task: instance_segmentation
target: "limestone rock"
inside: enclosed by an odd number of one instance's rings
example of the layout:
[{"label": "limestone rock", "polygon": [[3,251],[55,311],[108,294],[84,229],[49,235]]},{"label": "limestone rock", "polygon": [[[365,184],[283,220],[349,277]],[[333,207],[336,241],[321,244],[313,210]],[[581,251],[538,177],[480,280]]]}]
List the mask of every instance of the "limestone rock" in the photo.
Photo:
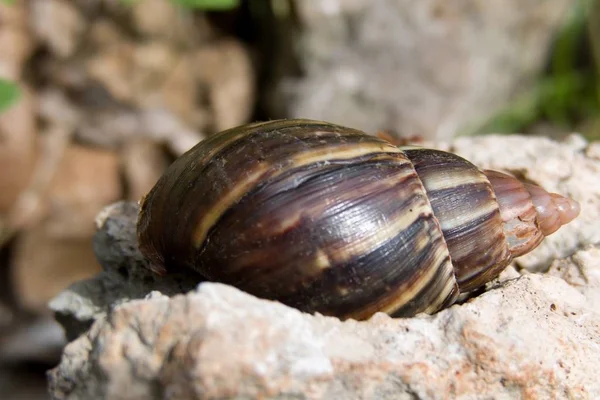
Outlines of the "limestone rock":
[{"label": "limestone rock", "polygon": [[31,12],[32,22],[32,26],[36,34],[41,41],[48,45],[51,50],[59,57],[64,58],[72,55],[78,44],[85,27],[85,21],[83,17],[71,2],[59,0],[37,0],[32,2]]},{"label": "limestone rock", "polygon": [[254,72],[250,57],[242,46],[238,42],[231,40],[222,40],[213,45],[201,48],[196,55],[194,65],[204,66],[196,71],[202,81],[210,83],[209,97],[214,114],[215,131],[217,132],[240,125],[250,120],[253,108],[252,103],[255,97],[255,92],[253,76]]},{"label": "limestone rock", "polygon": [[[53,0],[36,0],[31,2],[30,24],[33,35],[49,51],[40,53],[36,61],[46,90],[62,93],[70,110],[77,118],[77,128],[73,134],[78,141],[102,147],[119,148],[131,140],[147,139],[166,144],[179,155],[214,130],[247,122],[251,115],[255,101],[254,83],[256,74],[249,45],[236,42],[210,22],[206,13],[185,11],[170,0],[151,0],[132,3],[126,6],[121,1]],[[43,116],[53,122],[65,117],[60,107],[47,107]],[[3,51],[0,45],[0,74],[2,73]],[[6,41],[0,28],[0,44]]]},{"label": "limestone rock", "polygon": [[35,161],[37,140],[36,136],[37,132],[35,124],[35,107],[33,95],[30,89],[26,87],[20,100],[7,110],[0,113],[0,136],[2,140],[0,147],[0,171],[9,171],[0,175],[0,215],[8,214],[22,192],[30,181]]},{"label": "limestone rock", "polygon": [[25,2],[14,2],[14,4],[9,4],[6,2],[0,2],[0,13],[1,17],[0,30],[0,77],[11,80],[21,80],[23,65],[30,56],[34,49],[34,44],[29,30],[28,21],[28,9]]},{"label": "limestone rock", "polygon": [[282,112],[291,117],[299,116],[336,122],[374,132],[381,129],[391,129],[406,135],[419,134],[426,137],[446,140],[480,124],[507,104],[510,98],[527,87],[532,78],[543,66],[555,32],[563,21],[571,2],[566,0],[550,2],[539,0],[506,0],[449,2],[441,0],[414,1],[404,0],[304,0],[295,2],[301,32],[293,43],[302,76],[284,76],[279,83],[273,103],[273,109],[287,107]]},{"label": "limestone rock", "polygon": [[106,206],[118,200],[122,194],[119,166],[119,158],[117,153],[113,151],[78,145],[70,144],[66,149],[48,189],[48,218],[46,222],[51,230],[58,236],[65,237],[74,237],[91,236],[94,232],[93,220],[96,214]]},{"label": "limestone rock", "polygon": [[549,275],[560,277],[583,294],[587,298],[590,305],[596,310],[600,309],[600,248],[595,246],[589,246],[582,250],[575,253],[570,258],[555,261],[548,272]]},{"label": "limestone rock", "polygon": [[47,224],[23,232],[16,240],[14,251],[15,255],[11,264],[11,285],[18,299],[19,306],[24,309],[42,314],[48,314],[47,302],[75,282],[95,275],[99,272],[100,268],[95,258],[89,237],[75,238],[62,238],[51,232]]},{"label": "limestone rock", "polygon": [[150,191],[162,174],[168,165],[168,160],[161,147],[153,141],[147,140],[137,140],[127,144],[122,151],[122,160],[123,174],[128,185],[126,198],[137,201]]},{"label": "limestone rock", "polygon": [[[121,195],[121,188],[118,155],[112,151],[71,144],[59,154],[60,158],[55,171],[51,172],[47,187],[40,189],[40,205],[22,218],[32,218],[25,224],[27,228],[16,238],[11,261],[11,283],[21,307],[44,314],[48,312],[47,302],[71,284],[81,279],[88,278],[98,273],[100,269],[91,245],[91,238],[95,232],[93,220],[96,214],[106,206],[119,199]],[[44,168],[43,163],[38,163],[37,168],[45,173],[52,168]],[[27,197],[22,195],[21,202],[27,204]]]},{"label": "limestone rock", "polygon": [[600,214],[599,159],[587,156],[594,146],[576,134],[560,142],[539,138],[493,136],[481,138],[461,139],[435,147],[451,149],[485,167],[494,167],[517,173],[552,190],[575,197],[581,204],[581,217],[546,240],[533,254],[533,262],[513,265],[481,295],[431,316],[421,315],[414,318],[393,319],[381,314],[362,322],[305,314],[276,302],[261,300],[226,285],[204,282],[191,272],[155,277],[136,247],[135,226],[138,210],[136,203],[120,202],[109,207],[98,216],[94,248],[104,271],[93,279],[77,283],[50,302],[72,341],[66,348],[60,365],[49,373],[52,396],[57,399],[100,398],[218,398],[389,399],[408,398],[437,399],[449,396],[464,399],[493,398],[594,398],[600,396],[600,387],[593,367],[600,362],[600,280],[600,228],[595,222]]},{"label": "limestone rock", "polygon": [[66,347],[61,364],[49,374],[51,393],[55,399],[109,398],[114,399],[161,398],[169,399],[216,398],[394,399],[403,398],[440,399],[455,396],[466,399],[488,398],[594,398],[600,395],[600,385],[594,372],[600,360],[600,313],[588,305],[584,296],[561,279],[531,275],[510,282],[462,306],[455,306],[436,315],[394,320],[380,313],[367,322],[346,321],[320,316],[309,316],[277,303],[257,299],[229,286],[210,283],[202,283],[194,293],[170,297],[155,295],[148,299],[129,302],[112,310],[106,320],[99,320],[89,332]]},{"label": "limestone rock", "polygon": [[151,272],[146,261],[137,248],[135,226],[139,208],[135,202],[119,202],[108,207],[99,214],[96,222],[98,229],[93,241],[94,249],[97,258],[104,270],[94,278],[80,281],[61,293],[50,302],[50,307],[56,314],[58,319],[66,329],[68,337],[75,338],[89,327],[94,320],[103,317],[111,306],[125,302],[131,299],[142,298],[155,289],[167,294],[183,293],[191,289],[202,279],[194,274],[174,274],[162,277],[158,277]]}]

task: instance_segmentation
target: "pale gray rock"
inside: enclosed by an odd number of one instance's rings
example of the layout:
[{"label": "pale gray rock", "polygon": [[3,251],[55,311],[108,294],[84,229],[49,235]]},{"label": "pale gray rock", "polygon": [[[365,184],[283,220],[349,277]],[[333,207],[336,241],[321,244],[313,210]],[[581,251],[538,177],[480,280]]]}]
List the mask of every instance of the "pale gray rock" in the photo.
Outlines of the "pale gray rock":
[{"label": "pale gray rock", "polygon": [[146,261],[138,250],[135,229],[139,208],[137,203],[122,201],[107,207],[99,214],[96,221],[97,231],[93,240],[94,250],[99,261],[104,270],[95,277],[75,283],[69,289],[62,292],[51,301],[49,306],[55,313],[57,320],[65,327],[68,338],[73,339],[89,328],[95,319],[104,316],[110,307],[130,300],[144,297],[154,289],[166,294],[182,293],[192,289],[203,279],[192,272],[170,274],[160,277],[151,272]]},{"label": "pale gray rock", "polygon": [[587,299],[591,307],[600,311],[600,248],[595,246],[589,246],[584,249],[577,252],[570,257],[566,259],[556,261],[552,264],[548,273],[550,275],[560,277],[583,294]]},{"label": "pale gray rock", "polygon": [[372,399],[434,399],[452,397],[464,399],[496,398],[583,399],[600,397],[600,388],[595,371],[600,359],[600,229],[596,221],[600,216],[600,159],[593,156],[596,143],[588,144],[580,135],[571,135],[561,142],[543,138],[494,136],[461,139],[435,146],[453,150],[485,168],[491,167],[512,172],[580,201],[582,211],[578,219],[546,239],[543,245],[511,266],[479,296],[431,316],[422,315],[407,319],[393,319],[379,314],[364,323],[306,314],[278,303],[258,299],[225,285],[205,282],[196,287],[201,277],[185,272],[160,278],[154,276],[137,248],[135,234],[138,206],[134,203],[118,203],[106,209],[97,219],[98,231],[93,243],[104,272],[93,279],[75,284],[50,303],[74,341],[66,347],[60,365],[49,373],[51,393],[55,399],[112,398],[118,399],[159,398]]},{"label": "pale gray rock", "polygon": [[51,49],[51,51],[61,58],[65,58],[73,54],[85,29],[85,20],[75,5],[68,2],[53,0],[36,0],[31,2],[30,12],[32,21],[31,25],[37,37]]},{"label": "pale gray rock", "polygon": [[557,277],[530,275],[513,280],[461,306],[454,306],[435,315],[395,320],[379,313],[367,322],[341,321],[335,318],[307,315],[278,303],[258,299],[226,285],[203,283],[192,293],[171,297],[155,295],[148,299],[132,301],[112,309],[107,319],[96,322],[90,331],[67,346],[61,364],[49,373],[51,393],[55,399],[109,398],[114,399],[214,399],[218,398],[305,399],[443,399],[449,396],[464,399],[497,398],[561,398],[584,399],[600,397],[600,386],[595,371],[600,362],[600,313],[590,306],[582,294]]},{"label": "pale gray rock", "polygon": [[572,2],[565,0],[548,1],[538,0],[503,0],[450,2],[442,0],[409,1],[405,0],[303,0],[294,2],[301,29],[293,42],[302,76],[283,76],[276,87],[272,107],[289,116],[299,116],[341,123],[372,132],[382,129],[391,129],[407,135],[418,134],[429,138],[448,139],[475,127],[507,105],[512,97],[531,87],[532,79],[543,66],[555,34],[563,21]]}]

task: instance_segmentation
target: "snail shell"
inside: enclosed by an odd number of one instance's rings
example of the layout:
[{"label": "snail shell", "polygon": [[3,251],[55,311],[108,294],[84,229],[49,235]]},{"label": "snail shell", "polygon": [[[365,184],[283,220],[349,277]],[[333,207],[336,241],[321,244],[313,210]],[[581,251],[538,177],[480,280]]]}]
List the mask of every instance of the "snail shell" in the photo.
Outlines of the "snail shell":
[{"label": "snail shell", "polygon": [[241,126],[214,135],[196,145],[173,163],[142,202],[138,226],[139,247],[157,273],[186,267],[196,270],[209,280],[230,284],[259,297],[276,300],[301,310],[346,318],[366,319],[376,312],[384,312],[394,316],[411,316],[420,312],[433,313],[452,304],[460,293],[476,289],[497,276],[513,258],[531,251],[548,235],[577,216],[580,206],[574,201],[499,172],[482,170],[455,154],[431,149],[394,146],[386,141],[354,129],[313,120],[278,120]]}]

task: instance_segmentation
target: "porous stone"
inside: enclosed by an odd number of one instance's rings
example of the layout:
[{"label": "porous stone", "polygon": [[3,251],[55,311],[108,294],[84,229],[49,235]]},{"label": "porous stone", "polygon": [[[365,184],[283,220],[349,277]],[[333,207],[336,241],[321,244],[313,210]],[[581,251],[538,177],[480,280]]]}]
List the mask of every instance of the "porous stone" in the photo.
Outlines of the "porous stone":
[{"label": "porous stone", "polygon": [[219,284],[203,283],[192,293],[171,297],[155,295],[149,299],[132,301],[113,309],[104,320],[98,321],[89,332],[67,346],[61,364],[49,374],[51,394],[58,399],[110,398],[115,399],[156,398],[171,399],[215,398],[312,399],[395,399],[402,398],[441,399],[449,396],[466,399],[489,398],[594,398],[600,395],[600,385],[594,372],[600,360],[600,316],[581,293],[559,278],[530,275],[509,282],[479,297],[475,301],[443,311],[432,317],[425,316],[409,319],[392,319],[380,313],[367,322],[346,321],[320,316],[310,316],[275,302],[260,300],[231,287]]},{"label": "porous stone", "polygon": [[23,72],[23,65],[34,50],[34,43],[29,31],[28,18],[28,8],[25,2],[15,2],[13,5],[6,2],[0,2],[0,14],[1,18],[0,29],[0,77],[10,80],[20,80]]},{"label": "porous stone", "polygon": [[16,240],[14,248],[14,256],[11,263],[11,285],[17,297],[19,306],[24,309],[41,314],[49,314],[47,302],[75,282],[96,275],[100,270],[91,246],[90,237],[83,236],[79,238],[62,238],[51,232],[48,226],[45,224],[22,233]]},{"label": "porous stone", "polygon": [[166,155],[160,146],[155,142],[148,140],[137,140],[130,143],[122,150],[122,162],[123,174],[127,183],[127,189],[126,198],[137,201],[150,191],[168,165],[168,160]]},{"label": "porous stone", "polygon": [[436,147],[451,149],[482,166],[508,170],[581,202],[580,218],[546,239],[528,270],[526,262],[510,268],[482,294],[436,314],[395,320],[381,313],[364,322],[306,314],[276,302],[262,300],[225,285],[207,282],[190,272],[155,277],[136,246],[135,227],[138,211],[137,203],[123,202],[114,204],[98,216],[94,247],[104,271],[93,279],[77,283],[50,303],[73,341],[66,348],[60,365],[49,372],[51,394],[55,399],[102,398],[208,398],[323,399],[482,398],[583,399],[600,397],[600,388],[594,368],[600,361],[600,318],[599,308],[600,236],[596,222],[600,213],[600,182],[596,182],[600,166],[600,160],[586,156],[590,145],[577,134],[559,142],[542,138],[495,136],[459,139]]},{"label": "porous stone", "polygon": [[31,9],[32,26],[38,38],[47,45],[58,57],[65,58],[73,54],[80,40],[85,27],[85,21],[75,5],[71,2],[59,0],[36,0],[31,3]]},{"label": "porous stone", "polygon": [[95,319],[103,318],[112,306],[123,303],[131,299],[142,298],[155,289],[167,294],[183,293],[194,288],[202,278],[192,273],[172,274],[160,277],[152,273],[147,262],[139,251],[137,244],[135,228],[139,208],[136,202],[119,202],[105,208],[98,216],[96,222],[98,230],[93,239],[94,251],[103,271],[95,277],[77,282],[54,298],[49,305],[65,328],[69,338],[73,339],[88,329]]},{"label": "porous stone", "polygon": [[27,187],[34,169],[37,140],[36,136],[37,132],[35,124],[35,100],[30,89],[25,88],[20,100],[10,108],[0,113],[0,137],[2,142],[0,146],[0,171],[10,171],[10,173],[3,173],[0,177],[0,219],[10,212],[22,191]]},{"label": "porous stone", "polygon": [[587,298],[590,305],[596,310],[600,310],[600,248],[596,246],[589,246],[584,249],[577,252],[571,256],[565,259],[557,260],[552,264],[548,272],[549,275],[560,277],[583,294]]},{"label": "porous stone", "polygon": [[[77,122],[74,137],[80,142],[101,147],[120,148],[131,140],[148,139],[167,144],[177,155],[186,150],[205,136],[217,129],[247,122],[255,102],[254,83],[256,75],[250,46],[236,41],[210,21],[205,12],[186,13],[170,0],[153,0],[134,2],[125,8],[120,1],[95,1],[33,0],[28,22],[34,37],[48,50],[35,59],[46,91],[58,92],[64,99],[58,105],[64,105]],[[43,112],[45,119],[55,122],[66,117],[62,107],[45,105]],[[2,54],[12,55],[14,46],[3,51],[4,30],[0,28],[0,75],[4,72]],[[57,100],[57,96],[45,97],[45,103]]]}]

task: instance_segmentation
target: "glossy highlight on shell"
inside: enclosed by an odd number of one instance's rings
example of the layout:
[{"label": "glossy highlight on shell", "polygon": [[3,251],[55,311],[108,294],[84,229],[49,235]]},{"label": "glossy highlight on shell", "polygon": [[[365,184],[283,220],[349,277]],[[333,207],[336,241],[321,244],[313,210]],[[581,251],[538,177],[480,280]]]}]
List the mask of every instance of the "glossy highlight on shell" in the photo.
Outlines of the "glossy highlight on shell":
[{"label": "glossy highlight on shell", "polygon": [[484,171],[457,155],[437,150],[411,147],[397,147],[384,140],[357,130],[320,121],[291,119],[248,124],[216,134],[201,142],[174,162],[141,203],[138,231],[140,249],[158,273],[187,267],[196,270],[209,280],[230,284],[259,297],[276,300],[301,310],[346,318],[365,319],[379,311],[395,316],[411,316],[420,312],[433,313],[454,303],[460,293],[476,289],[497,276],[515,257],[531,251],[548,235],[577,216],[580,208],[575,201],[494,171]]}]

